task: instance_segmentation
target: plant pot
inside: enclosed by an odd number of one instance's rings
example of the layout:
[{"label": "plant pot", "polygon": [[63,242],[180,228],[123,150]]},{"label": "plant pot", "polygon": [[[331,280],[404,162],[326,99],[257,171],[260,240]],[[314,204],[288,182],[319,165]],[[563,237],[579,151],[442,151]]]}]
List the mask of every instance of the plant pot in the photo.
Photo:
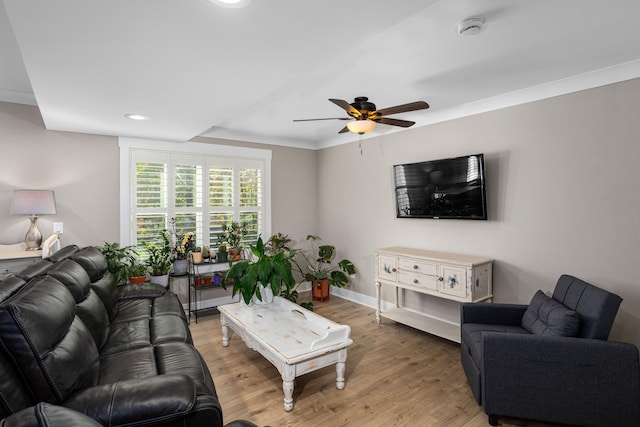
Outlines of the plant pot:
[{"label": "plant pot", "polygon": [[198,277],[199,278],[195,278],[194,282],[196,287],[198,287],[202,286],[203,280],[202,278]]},{"label": "plant pot", "polygon": [[180,260],[175,260],[173,264],[173,274],[177,276],[185,275],[187,274],[189,263],[188,265],[188,260],[184,259],[178,259]]},{"label": "plant pot", "polygon": [[213,277],[213,281],[214,285],[220,285],[220,284],[222,280],[222,276],[216,275]]},{"label": "plant pot", "polygon": [[262,301],[258,299],[257,295],[254,295],[253,299],[254,299],[255,304],[269,304],[273,302],[274,295],[272,290],[270,286],[266,286],[266,287],[259,283],[257,286],[258,290],[259,289],[262,300]]},{"label": "plant pot", "polygon": [[203,282],[205,286],[210,285],[212,281],[212,278],[210,277],[208,277],[203,279]]},{"label": "plant pot", "polygon": [[204,261],[203,260],[202,252],[192,252],[191,254],[193,263],[196,264],[200,264]]},{"label": "plant pot", "polygon": [[129,283],[132,284],[143,284],[146,280],[146,275],[141,275],[143,276],[134,276],[129,278]]},{"label": "plant pot", "polygon": [[228,260],[228,252],[218,252],[217,257],[217,261],[220,262],[227,262]]},{"label": "plant pot", "polygon": [[236,248],[232,247],[230,248],[229,249],[229,259],[233,261],[236,261],[241,259],[242,251],[240,250],[236,251]]},{"label": "plant pot", "polygon": [[325,299],[329,299],[330,292],[329,291],[329,279],[321,279],[313,281],[312,286],[312,296],[314,300],[324,301]]},{"label": "plant pot", "polygon": [[167,287],[168,285],[169,276],[170,275],[166,274],[164,275],[151,275],[149,280],[151,284],[152,283],[158,284],[162,286]]}]

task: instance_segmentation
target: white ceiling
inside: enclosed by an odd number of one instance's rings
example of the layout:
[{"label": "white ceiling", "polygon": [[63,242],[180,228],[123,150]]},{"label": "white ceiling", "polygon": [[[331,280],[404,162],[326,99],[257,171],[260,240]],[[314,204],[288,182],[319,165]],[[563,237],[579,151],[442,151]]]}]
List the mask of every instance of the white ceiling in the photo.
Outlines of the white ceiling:
[{"label": "white ceiling", "polygon": [[[326,121],[293,123],[293,119],[346,116],[345,112],[327,100],[334,97],[352,102],[355,96],[368,96],[380,109],[423,99],[432,106],[427,110],[393,116],[418,122],[415,126],[640,76],[640,38],[635,28],[640,17],[640,0],[323,0],[255,0],[245,9],[222,8],[203,0],[5,0],[0,12],[0,100],[38,105],[47,129],[66,131],[184,141],[202,134],[214,137],[313,148],[329,146],[358,139],[351,133],[337,135],[345,121]],[[455,27],[460,20],[482,15],[488,26],[477,36],[459,36]],[[370,136],[403,130],[380,124]],[[126,113],[146,114],[151,120],[134,121],[123,118]]]}]

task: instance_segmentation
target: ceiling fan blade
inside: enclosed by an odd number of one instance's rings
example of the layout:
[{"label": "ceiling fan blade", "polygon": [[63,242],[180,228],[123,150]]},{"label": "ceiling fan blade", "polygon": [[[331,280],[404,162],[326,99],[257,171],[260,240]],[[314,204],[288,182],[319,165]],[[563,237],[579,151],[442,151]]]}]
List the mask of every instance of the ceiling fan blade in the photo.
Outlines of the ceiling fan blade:
[{"label": "ceiling fan blade", "polygon": [[421,101],[417,101],[410,103],[396,106],[382,109],[376,111],[370,114],[377,116],[382,116],[396,114],[406,112],[414,111],[424,109],[428,109],[429,107],[428,103]]},{"label": "ceiling fan blade", "polygon": [[340,134],[344,133],[349,132],[349,130],[345,125],[345,127],[341,129],[338,133]]},{"label": "ceiling fan blade", "polygon": [[398,126],[407,128],[412,126],[416,123],[412,121],[410,121],[397,119],[385,117],[381,117],[372,119],[376,122],[388,125]]},{"label": "ceiling fan blade", "polygon": [[333,102],[333,103],[342,108],[351,116],[357,118],[361,116],[361,113],[346,101],[338,99],[329,99],[329,101]]},{"label": "ceiling fan blade", "polygon": [[293,122],[315,121],[328,120],[352,120],[352,118],[350,117],[341,117],[337,118],[325,118],[305,119],[294,119]]}]

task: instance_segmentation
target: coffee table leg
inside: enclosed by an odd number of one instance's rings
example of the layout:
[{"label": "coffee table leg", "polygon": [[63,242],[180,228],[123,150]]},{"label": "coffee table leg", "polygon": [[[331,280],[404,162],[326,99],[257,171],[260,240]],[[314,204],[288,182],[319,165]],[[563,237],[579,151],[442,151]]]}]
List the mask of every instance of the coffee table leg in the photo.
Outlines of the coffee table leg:
[{"label": "coffee table leg", "polygon": [[337,389],[344,389],[345,385],[345,376],[344,378],[346,364],[347,354],[347,349],[343,349],[338,352],[338,359],[336,365],[336,371],[337,375],[336,386]]},{"label": "coffee table leg", "polygon": [[229,330],[226,319],[223,313],[221,313],[220,316],[221,321],[222,339],[222,343],[225,348],[229,345]]},{"label": "coffee table leg", "polygon": [[288,412],[293,409],[293,395],[295,380],[295,367],[291,365],[284,365],[284,371],[282,375],[283,381],[284,403],[284,410]]}]

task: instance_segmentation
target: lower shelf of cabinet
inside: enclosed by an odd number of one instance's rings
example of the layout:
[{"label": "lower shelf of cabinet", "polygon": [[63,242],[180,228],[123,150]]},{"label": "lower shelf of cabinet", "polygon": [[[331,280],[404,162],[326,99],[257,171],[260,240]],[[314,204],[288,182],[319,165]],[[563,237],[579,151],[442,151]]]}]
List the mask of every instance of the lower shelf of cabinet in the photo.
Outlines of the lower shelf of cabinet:
[{"label": "lower shelf of cabinet", "polygon": [[386,310],[380,313],[380,317],[410,326],[414,328],[455,342],[460,343],[460,325],[444,320],[429,316],[424,314],[398,307]]}]

